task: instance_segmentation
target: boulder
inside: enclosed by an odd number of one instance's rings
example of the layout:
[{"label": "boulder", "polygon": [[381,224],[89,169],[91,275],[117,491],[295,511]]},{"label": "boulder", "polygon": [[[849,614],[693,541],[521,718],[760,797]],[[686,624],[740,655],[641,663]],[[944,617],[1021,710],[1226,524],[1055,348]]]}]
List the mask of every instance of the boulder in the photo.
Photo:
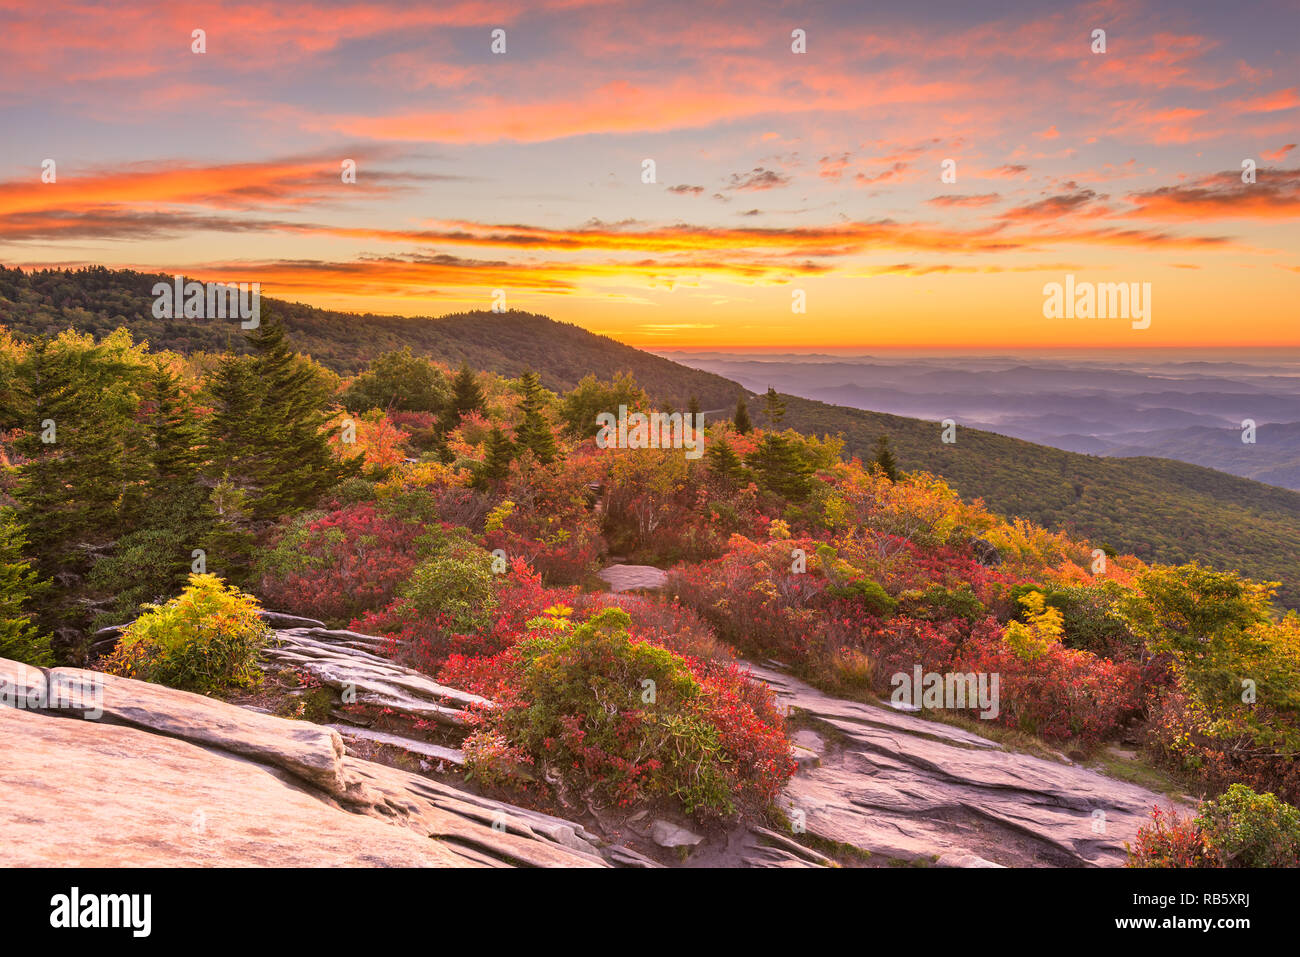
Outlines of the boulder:
[{"label": "boulder", "polygon": [[631,591],[656,591],[667,583],[668,573],[654,566],[640,565],[614,564],[600,571],[597,575],[610,586],[610,591],[616,594]]},{"label": "boulder", "polygon": [[975,560],[981,565],[990,567],[1000,565],[1002,561],[1000,550],[993,543],[981,538],[973,536],[967,541],[974,554]]},{"label": "boulder", "polygon": [[662,819],[657,819],[651,824],[650,835],[655,843],[662,847],[668,848],[685,847],[694,847],[704,840],[703,836],[696,834],[681,826]]}]

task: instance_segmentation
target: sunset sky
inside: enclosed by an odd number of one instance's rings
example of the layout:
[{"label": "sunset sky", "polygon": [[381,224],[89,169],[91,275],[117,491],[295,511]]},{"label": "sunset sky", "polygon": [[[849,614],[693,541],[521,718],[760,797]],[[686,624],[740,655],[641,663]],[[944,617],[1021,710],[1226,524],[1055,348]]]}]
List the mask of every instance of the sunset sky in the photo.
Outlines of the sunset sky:
[{"label": "sunset sky", "polygon": [[[102,264],[261,284],[264,294],[340,309],[423,316],[491,307],[493,289],[505,289],[507,303],[651,348],[1300,346],[1300,3],[936,3],[490,2],[111,5],[0,0],[0,264],[28,267]],[[1152,283],[1152,326],[1140,331],[1123,319],[1044,319],[1042,286],[1070,273],[1079,281]],[[807,53],[792,53],[792,30],[806,30]],[[356,160],[356,184],[341,182],[343,160]],[[794,289],[806,293],[807,314],[791,313]],[[191,52],[193,30],[206,30],[206,53]],[[43,160],[56,161],[56,183],[41,182]],[[943,160],[956,161],[956,183],[941,182]],[[1106,53],[1092,53],[1094,29],[1106,30]],[[506,53],[491,52],[494,29],[505,30]],[[1245,159],[1257,163],[1256,183],[1241,182]],[[642,182],[643,160],[654,160],[656,183]]]}]

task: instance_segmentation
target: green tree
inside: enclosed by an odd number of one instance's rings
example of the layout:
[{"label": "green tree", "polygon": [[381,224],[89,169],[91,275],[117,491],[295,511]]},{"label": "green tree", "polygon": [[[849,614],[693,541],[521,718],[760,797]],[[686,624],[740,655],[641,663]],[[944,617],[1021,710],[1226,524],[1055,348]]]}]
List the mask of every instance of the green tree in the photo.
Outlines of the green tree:
[{"label": "green tree", "polygon": [[747,457],[746,462],[757,474],[760,487],[775,493],[792,502],[801,502],[810,495],[813,487],[812,475],[814,471],[794,433],[768,432],[753,452]]},{"label": "green tree", "polygon": [[439,412],[443,407],[448,395],[448,385],[444,373],[427,358],[414,356],[408,346],[384,354],[373,360],[365,371],[354,378],[342,395],[342,402],[348,410],[360,413],[376,408],[391,411]]},{"label": "green tree", "polygon": [[719,438],[709,443],[705,456],[710,472],[725,486],[729,488],[734,487],[744,480],[746,471],[741,458],[724,438]]},{"label": "green tree", "polygon": [[648,398],[631,373],[621,371],[609,382],[602,382],[590,373],[565,395],[560,407],[560,418],[567,432],[580,438],[592,438],[600,430],[595,418],[602,413],[617,415],[620,406],[626,406],[629,412],[645,411],[648,406]]},{"label": "green tree", "polygon": [[537,462],[543,465],[549,464],[556,458],[557,450],[555,437],[550,424],[544,413],[547,403],[547,394],[541,385],[537,372],[529,371],[522,376],[518,387],[521,394],[520,410],[523,418],[515,430],[515,442],[520,451],[527,450],[533,454]]},{"label": "green tree", "polygon": [[92,336],[66,332],[53,340],[39,339],[32,345],[23,374],[26,389],[22,402],[25,432],[15,445],[26,460],[20,471],[16,492],[21,517],[42,572],[49,576],[65,570],[80,573],[89,554],[108,546],[138,518],[140,499],[135,484],[141,481],[147,467],[141,451],[144,443],[136,416],[146,372],[142,346],[135,346],[122,328],[96,344]]},{"label": "green tree", "polygon": [[444,436],[456,428],[464,416],[473,412],[485,413],[486,409],[486,400],[475,373],[463,362],[451,384],[451,392],[439,420],[439,432]]},{"label": "green tree", "polygon": [[740,434],[748,434],[753,428],[752,424],[743,395],[738,399],[733,419],[733,424],[736,430]]},{"label": "green tree", "polygon": [[211,528],[214,517],[207,489],[202,485],[203,461],[203,428],[190,397],[183,392],[179,379],[162,361],[154,361],[142,391],[142,423],[146,438],[149,469],[143,483],[143,498],[147,507],[140,525],[146,528],[167,528],[192,537],[197,544]]},{"label": "green tree", "polygon": [[873,467],[878,469],[893,482],[897,482],[900,476],[894,456],[887,435],[882,434],[877,440],[874,450]]},{"label": "green tree", "polygon": [[356,469],[340,463],[329,448],[327,431],[336,413],[327,406],[331,393],[330,383],[313,362],[296,354],[290,347],[280,322],[266,319],[248,338],[255,351],[250,359],[224,358],[218,369],[212,392],[217,408],[209,422],[210,460],[248,494],[248,508],[254,520],[267,520],[314,505],[320,495]]},{"label": "green tree", "polygon": [[46,666],[53,663],[49,637],[33,624],[26,607],[31,599],[49,587],[21,554],[27,541],[13,508],[0,508],[0,658],[9,659],[36,666]]},{"label": "green tree", "polygon": [[476,477],[480,489],[508,477],[510,465],[514,456],[514,445],[500,427],[493,426],[485,445],[485,457]]},{"label": "green tree", "polygon": [[771,385],[770,385],[765,395],[765,414],[769,422],[773,425],[779,425],[785,416],[786,406],[784,401]]},{"label": "green tree", "polygon": [[[1231,572],[1217,572],[1194,563],[1178,567],[1153,566],[1138,576],[1138,589],[1120,602],[1126,617],[1153,653],[1169,653],[1179,687],[1199,705],[1206,733],[1219,738],[1246,735],[1258,746],[1293,752],[1300,748],[1300,619],[1294,612],[1275,622],[1271,599],[1276,583],[1256,583]],[[1250,702],[1242,691],[1251,688]]]}]

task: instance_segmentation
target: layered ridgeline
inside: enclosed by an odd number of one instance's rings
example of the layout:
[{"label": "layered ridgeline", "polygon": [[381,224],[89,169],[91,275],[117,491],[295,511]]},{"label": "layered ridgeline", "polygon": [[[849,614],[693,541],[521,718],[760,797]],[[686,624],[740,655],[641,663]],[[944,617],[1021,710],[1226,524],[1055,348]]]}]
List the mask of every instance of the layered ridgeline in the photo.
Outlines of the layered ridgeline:
[{"label": "layered ridgeline", "polygon": [[[979,430],[959,428],[956,443],[944,444],[937,423],[784,396],[783,425],[808,433],[842,434],[848,453],[868,458],[879,435],[888,434],[900,469],[923,469],[943,476],[964,498],[982,498],[994,511],[1074,533],[1150,561],[1181,563],[1195,558],[1254,578],[1283,582],[1279,600],[1292,607],[1300,604],[1300,493],[1171,460],[1150,458],[1114,459],[1071,453]],[[682,410],[693,396],[703,409],[730,412],[743,394],[755,423],[766,424],[762,402],[732,380],[681,365],[567,324],[525,313],[472,312],[430,319],[335,312],[263,298],[263,309],[281,318],[295,345],[340,374],[355,373],[378,355],[404,347],[454,366],[460,364],[513,377],[534,368],[549,389],[568,390],[590,372],[606,379],[626,370],[659,402]],[[103,335],[122,325],[157,350],[221,352],[248,348],[236,322],[154,318],[152,287],[170,276],[104,269],[27,272],[0,267],[0,324],[25,337],[71,329]]]}]

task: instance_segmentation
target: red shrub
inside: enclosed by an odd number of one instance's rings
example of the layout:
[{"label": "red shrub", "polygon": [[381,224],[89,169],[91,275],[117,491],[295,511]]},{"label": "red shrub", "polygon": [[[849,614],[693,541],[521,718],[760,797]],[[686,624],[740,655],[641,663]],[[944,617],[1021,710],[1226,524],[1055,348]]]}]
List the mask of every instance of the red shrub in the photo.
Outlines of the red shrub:
[{"label": "red shrub", "polygon": [[415,542],[422,530],[420,526],[380,514],[373,504],[363,503],[341,508],[317,519],[293,524],[281,531],[276,545],[263,557],[259,595],[267,606],[313,617],[345,620],[390,600],[395,588],[410,575],[416,561]]},{"label": "red shrub", "polygon": [[1087,744],[1096,743],[1116,730],[1124,720],[1137,712],[1142,702],[1139,667],[1099,658],[1089,652],[1053,645],[1040,658],[1028,662],[1017,656],[996,630],[973,639],[964,649],[957,670],[999,675],[1000,712],[996,720],[1003,725],[1058,740],[1076,738]]},{"label": "red shrub", "polygon": [[1193,817],[1182,817],[1172,812],[1164,811],[1158,806],[1153,806],[1151,822],[1141,827],[1132,846],[1126,845],[1129,855],[1128,866],[1147,868],[1194,868],[1215,866],[1206,856],[1202,834]]},{"label": "red shrub", "polygon": [[434,676],[451,656],[492,656],[512,646],[526,631],[525,624],[550,606],[575,602],[577,588],[548,588],[542,585],[540,576],[520,559],[513,561],[509,575],[503,577],[489,627],[470,633],[457,633],[439,616],[420,615],[409,603],[399,599],[376,611],[367,613],[348,626],[360,632],[393,638],[395,654],[412,667]]}]

